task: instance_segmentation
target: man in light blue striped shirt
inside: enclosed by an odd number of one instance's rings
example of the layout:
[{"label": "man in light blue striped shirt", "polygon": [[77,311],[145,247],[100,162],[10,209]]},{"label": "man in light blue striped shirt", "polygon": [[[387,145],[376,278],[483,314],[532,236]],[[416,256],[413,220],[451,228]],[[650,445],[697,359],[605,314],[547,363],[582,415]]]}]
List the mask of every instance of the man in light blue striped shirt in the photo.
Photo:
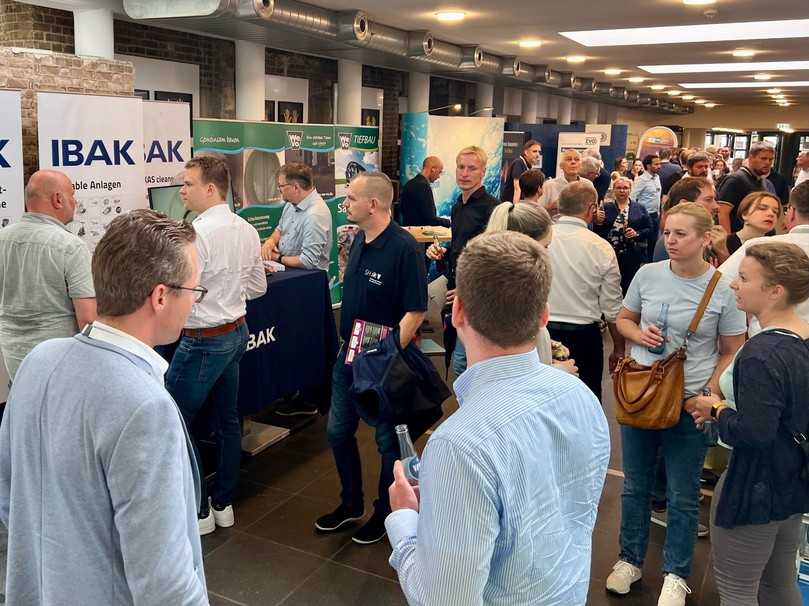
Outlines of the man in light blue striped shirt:
[{"label": "man in light blue striped shirt", "polygon": [[457,265],[457,290],[452,319],[467,349],[469,368],[454,384],[460,409],[434,432],[422,456],[418,494],[406,479],[400,462],[396,463],[390,494],[393,512],[385,521],[393,551],[390,562],[397,571],[404,594],[412,606],[535,605],[585,605],[589,582],[593,529],[610,453],[609,430],[601,406],[590,390],[576,377],[540,363],[535,347],[537,330],[548,321],[547,300],[550,283],[550,263],[542,246],[526,236],[511,231],[482,235],[469,242]]}]

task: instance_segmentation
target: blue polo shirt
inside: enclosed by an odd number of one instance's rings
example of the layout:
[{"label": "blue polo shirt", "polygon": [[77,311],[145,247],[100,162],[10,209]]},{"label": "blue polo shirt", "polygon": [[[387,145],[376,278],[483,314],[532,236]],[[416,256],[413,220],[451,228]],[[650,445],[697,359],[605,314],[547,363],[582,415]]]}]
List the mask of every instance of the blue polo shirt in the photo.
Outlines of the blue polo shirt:
[{"label": "blue polo shirt", "polygon": [[387,228],[371,242],[366,243],[364,231],[360,231],[352,244],[344,276],[340,331],[341,336],[345,341],[349,339],[354,320],[359,319],[395,328],[406,313],[413,311],[427,311],[427,285],[423,250],[409,233],[392,220]]}]

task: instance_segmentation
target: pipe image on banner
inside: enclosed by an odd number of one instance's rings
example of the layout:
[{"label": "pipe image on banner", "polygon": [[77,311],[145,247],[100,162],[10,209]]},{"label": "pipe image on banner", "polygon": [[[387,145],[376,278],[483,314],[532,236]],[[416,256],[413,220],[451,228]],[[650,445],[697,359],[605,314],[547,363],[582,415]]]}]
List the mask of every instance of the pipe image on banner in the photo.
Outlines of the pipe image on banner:
[{"label": "pipe image on banner", "polygon": [[405,113],[402,118],[401,171],[403,185],[421,171],[423,159],[429,155],[440,157],[444,165],[444,174],[432,185],[438,215],[449,216],[453,205],[460,193],[455,181],[456,156],[461,149],[475,144],[486,152],[488,158],[483,184],[489,194],[499,197],[503,148],[504,118],[431,116],[426,113]]},{"label": "pipe image on banner", "polygon": [[153,101],[143,101],[143,119],[144,131],[143,135],[145,162],[145,182],[146,188],[178,184],[177,178],[183,173],[185,164],[191,157],[190,107],[188,103]]},{"label": "pipe image on banner", "polygon": [[65,173],[75,185],[77,205],[74,221],[69,227],[93,249],[104,233],[109,222],[117,216],[134,209],[146,207],[143,143],[143,108],[141,98],[113,97],[56,93],[37,93],[38,115],[39,164],[41,169],[52,169]]},{"label": "pipe image on banner", "polygon": [[20,91],[8,91],[2,90],[0,94],[0,229],[5,227],[19,220],[24,211],[24,187],[22,145],[21,98]]}]

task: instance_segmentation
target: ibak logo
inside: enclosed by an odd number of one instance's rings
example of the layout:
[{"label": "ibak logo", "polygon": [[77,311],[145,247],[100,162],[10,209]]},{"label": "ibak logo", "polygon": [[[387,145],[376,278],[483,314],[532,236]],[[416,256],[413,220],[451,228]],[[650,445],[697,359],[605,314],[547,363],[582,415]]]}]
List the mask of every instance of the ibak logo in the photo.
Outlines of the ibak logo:
[{"label": "ibak logo", "polygon": [[51,145],[53,167],[66,166],[89,166],[93,164],[103,164],[111,166],[118,166],[123,164],[136,165],[130,154],[130,147],[134,144],[133,140],[122,141],[118,140],[112,140],[112,154],[103,140],[94,140],[85,155],[83,142],[79,140],[52,140]]},{"label": "ibak logo", "polygon": [[3,148],[9,143],[9,139],[0,139],[0,168],[9,168],[11,167],[8,161],[3,157],[2,152]]},{"label": "ibak logo", "polygon": [[351,133],[338,133],[340,148],[347,151],[350,147],[351,139]]},{"label": "ibak logo", "polygon": [[164,142],[156,140],[152,142],[146,157],[146,162],[150,163],[157,160],[164,163],[179,162],[185,162],[180,150],[183,141],[175,141],[169,140]]},{"label": "ibak logo", "polygon": [[301,147],[303,132],[301,131],[287,131],[288,140],[290,145],[290,149],[300,149]]},{"label": "ibak logo", "polygon": [[273,343],[277,340],[274,335],[275,325],[259,332],[258,335],[252,334],[249,335],[249,340],[245,351],[251,351],[269,343]]}]

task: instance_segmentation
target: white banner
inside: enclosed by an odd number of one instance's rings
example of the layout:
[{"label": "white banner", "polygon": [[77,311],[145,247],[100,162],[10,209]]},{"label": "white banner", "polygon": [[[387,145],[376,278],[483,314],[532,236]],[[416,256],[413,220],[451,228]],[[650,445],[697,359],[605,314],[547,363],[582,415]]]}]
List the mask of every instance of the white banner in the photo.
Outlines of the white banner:
[{"label": "white banner", "polygon": [[40,169],[53,169],[63,172],[71,179],[76,189],[77,206],[74,223],[71,227],[93,250],[102,236],[109,222],[117,216],[133,209],[147,206],[145,197],[143,139],[143,111],[141,98],[115,97],[53,93],[37,93]]},{"label": "white banner", "polygon": [[20,91],[8,91],[2,90],[0,94],[0,229],[18,220],[24,212],[24,187],[22,145],[21,96]]},{"label": "white banner", "polygon": [[191,157],[190,106],[186,103],[151,101],[144,101],[143,106],[143,120],[144,130],[143,134],[145,161],[145,188],[173,185],[175,177],[183,172],[185,164]]},{"label": "white banner", "polygon": [[585,132],[589,134],[598,134],[600,137],[600,146],[607,146],[611,145],[611,134],[612,124],[586,124]]},{"label": "white banner", "polygon": [[577,132],[563,132],[558,134],[558,141],[556,177],[559,177],[563,175],[560,165],[563,152],[572,149],[582,152],[587,149],[599,150],[600,136],[598,133],[593,134]]}]

